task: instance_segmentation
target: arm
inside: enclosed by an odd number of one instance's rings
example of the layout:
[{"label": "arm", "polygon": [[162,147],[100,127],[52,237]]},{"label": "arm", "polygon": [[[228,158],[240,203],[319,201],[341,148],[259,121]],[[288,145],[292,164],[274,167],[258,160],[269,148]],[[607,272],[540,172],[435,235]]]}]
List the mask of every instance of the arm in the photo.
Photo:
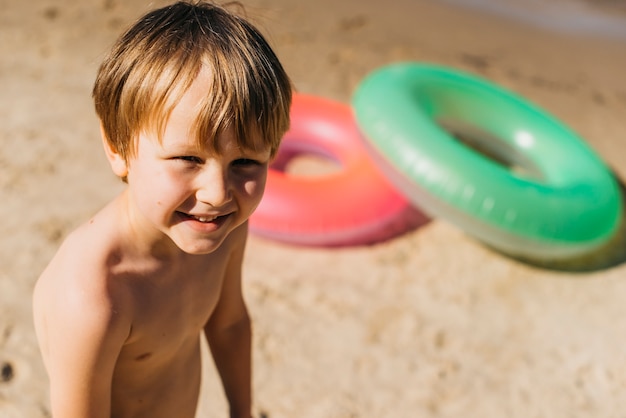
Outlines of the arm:
[{"label": "arm", "polygon": [[35,290],[34,299],[35,323],[37,333],[50,382],[50,398],[53,417],[66,418],[110,418],[111,410],[111,385],[116,359],[127,336],[129,329],[119,312],[120,308],[107,291],[101,291],[89,279],[70,277],[55,277],[57,272],[44,273]]},{"label": "arm", "polygon": [[233,233],[238,235],[228,263],[219,301],[211,317],[205,326],[205,333],[217,369],[220,375],[224,389],[230,408],[230,418],[250,418],[252,402],[251,387],[251,323],[243,297],[241,283],[241,268],[247,232],[247,228],[243,227]]}]

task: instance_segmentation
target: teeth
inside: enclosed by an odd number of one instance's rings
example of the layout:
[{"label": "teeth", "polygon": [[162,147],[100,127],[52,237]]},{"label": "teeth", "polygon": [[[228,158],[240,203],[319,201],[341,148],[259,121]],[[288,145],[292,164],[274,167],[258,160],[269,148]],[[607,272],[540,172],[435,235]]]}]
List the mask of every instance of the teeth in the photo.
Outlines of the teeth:
[{"label": "teeth", "polygon": [[217,217],[218,216],[209,217],[197,216],[193,216],[193,218],[194,218],[200,222],[201,222],[205,223],[214,221]]}]

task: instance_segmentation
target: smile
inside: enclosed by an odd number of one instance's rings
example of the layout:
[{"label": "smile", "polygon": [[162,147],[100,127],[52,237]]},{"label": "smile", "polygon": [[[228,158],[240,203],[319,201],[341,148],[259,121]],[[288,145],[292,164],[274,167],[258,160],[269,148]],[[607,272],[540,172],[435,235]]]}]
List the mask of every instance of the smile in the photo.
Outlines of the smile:
[{"label": "smile", "polygon": [[181,212],[177,212],[178,215],[183,222],[187,223],[187,225],[199,232],[204,233],[213,232],[222,227],[228,220],[233,213],[228,213],[220,215],[208,215],[192,214]]},{"label": "smile", "polygon": [[213,216],[209,217],[203,216],[199,216],[189,215],[192,219],[196,220],[202,223],[207,223],[212,222],[218,218],[218,216]]}]

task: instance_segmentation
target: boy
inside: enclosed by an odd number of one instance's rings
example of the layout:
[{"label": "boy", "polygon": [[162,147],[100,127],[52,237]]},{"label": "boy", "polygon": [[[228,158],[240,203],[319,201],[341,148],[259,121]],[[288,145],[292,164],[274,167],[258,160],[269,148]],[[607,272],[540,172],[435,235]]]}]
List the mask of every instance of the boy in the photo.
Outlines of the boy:
[{"label": "boy", "polygon": [[230,417],[251,417],[251,326],[241,290],[241,267],[247,232],[247,220],[262,198],[268,165],[288,127],[292,85],[277,58],[260,33],[246,21],[221,7],[202,2],[179,2],[144,15],[117,42],[99,69],[92,95],[100,121],[105,152],[114,173],[128,183],[124,191],[86,223],[71,232],[39,279],[34,292],[35,327],[49,378],[52,414],[60,418],[138,417],[161,418],[194,418],[196,411],[201,376],[200,337],[205,334],[230,407]]}]

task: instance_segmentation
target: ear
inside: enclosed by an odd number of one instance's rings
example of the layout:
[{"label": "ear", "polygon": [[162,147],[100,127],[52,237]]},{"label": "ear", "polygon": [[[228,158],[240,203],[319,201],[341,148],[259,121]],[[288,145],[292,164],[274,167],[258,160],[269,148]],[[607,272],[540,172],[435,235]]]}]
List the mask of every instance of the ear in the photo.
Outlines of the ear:
[{"label": "ear", "polygon": [[103,127],[101,122],[100,127],[101,136],[105,153],[114,174],[123,179],[127,177],[128,173],[128,166],[127,162],[117,151],[112,148],[110,143],[107,138],[106,134]]}]

